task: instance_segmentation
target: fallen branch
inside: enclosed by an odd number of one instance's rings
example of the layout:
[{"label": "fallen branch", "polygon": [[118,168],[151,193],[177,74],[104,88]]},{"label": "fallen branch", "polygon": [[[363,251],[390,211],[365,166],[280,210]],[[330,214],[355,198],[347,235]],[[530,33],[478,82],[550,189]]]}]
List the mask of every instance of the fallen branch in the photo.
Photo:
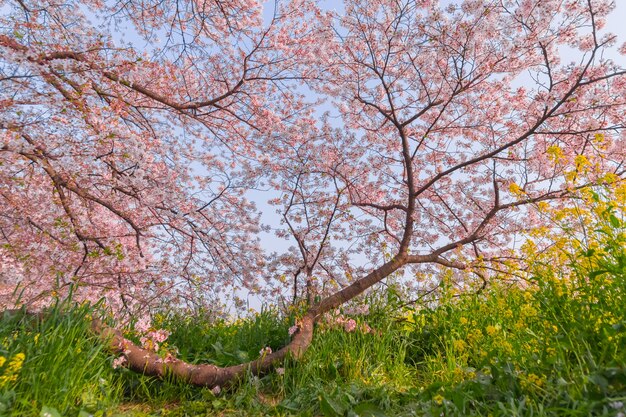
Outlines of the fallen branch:
[{"label": "fallen branch", "polygon": [[232,366],[220,367],[209,364],[191,364],[177,358],[171,357],[163,358],[153,351],[141,348],[123,336],[121,331],[111,327],[96,319],[92,320],[92,329],[102,340],[106,341],[108,349],[113,353],[123,355],[127,360],[125,366],[132,370],[142,374],[161,378],[171,376],[194,385],[213,388],[228,386],[239,380],[248,373],[256,375],[269,371],[282,362],[288,355],[298,360],[312,342],[314,319],[311,315],[307,315],[302,319],[298,330],[294,335],[290,343],[276,352],[268,353],[253,361]]},{"label": "fallen branch", "polygon": [[[122,331],[108,325],[101,320],[95,318],[91,320],[91,330],[106,346],[109,352],[124,356],[126,360],[125,366],[130,369],[141,374],[161,378],[170,376],[194,385],[212,388],[217,387],[228,387],[249,373],[257,375],[270,371],[277,365],[283,362],[287,356],[297,359],[306,351],[312,340],[315,318],[310,314],[303,317],[299,323],[298,330],[293,336],[289,344],[275,352],[265,354],[253,361],[232,366],[222,367],[209,364],[192,364],[171,356],[163,358],[153,351],[139,347],[129,339],[125,338]],[[22,309],[5,310],[2,314],[4,318],[22,315],[33,320],[44,320],[49,316],[44,312],[34,312]]]}]

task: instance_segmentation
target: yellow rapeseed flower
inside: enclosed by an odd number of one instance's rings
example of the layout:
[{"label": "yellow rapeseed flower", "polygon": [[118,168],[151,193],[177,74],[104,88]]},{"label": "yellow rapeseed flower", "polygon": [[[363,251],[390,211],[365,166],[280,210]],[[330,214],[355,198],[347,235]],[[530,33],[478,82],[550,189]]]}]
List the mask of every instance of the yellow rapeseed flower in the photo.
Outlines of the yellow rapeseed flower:
[{"label": "yellow rapeseed flower", "polygon": [[542,201],[538,203],[537,206],[540,212],[547,212],[550,207],[549,204],[543,201]]},{"label": "yellow rapeseed flower", "polygon": [[614,192],[615,194],[615,201],[618,205],[622,205],[626,204],[626,181],[624,181],[620,186],[616,187]]},{"label": "yellow rapeseed flower", "polygon": [[532,317],[536,315],[537,311],[535,308],[528,304],[526,304],[521,307],[521,316],[524,317]]},{"label": "yellow rapeseed flower", "polygon": [[564,155],[562,150],[559,146],[555,145],[551,145],[546,151],[546,153],[550,156],[552,161],[556,163],[557,162],[562,159]]},{"label": "yellow rapeseed flower", "polygon": [[498,331],[498,326],[497,326],[490,325],[486,327],[486,331],[489,336],[494,336]]},{"label": "yellow rapeseed flower", "polygon": [[529,388],[533,386],[539,387],[543,387],[544,383],[545,382],[543,378],[533,373],[530,373],[526,378],[521,381],[524,388]]},{"label": "yellow rapeseed flower", "polygon": [[483,334],[481,330],[479,329],[474,329],[468,334],[467,338],[470,343],[473,344],[480,340],[483,336]]},{"label": "yellow rapeseed flower", "polygon": [[604,182],[609,183],[607,184],[612,184],[619,180],[619,178],[616,174],[612,173],[606,173],[603,178]]},{"label": "yellow rapeseed flower", "polygon": [[458,339],[453,341],[453,345],[456,350],[460,352],[464,351],[466,349],[467,345],[463,340]]},{"label": "yellow rapeseed flower", "polygon": [[515,183],[511,183],[509,186],[509,190],[513,195],[518,196],[518,197],[523,195],[524,193],[524,192],[520,186]]},{"label": "yellow rapeseed flower", "polygon": [[15,373],[18,372],[21,368],[25,357],[24,353],[17,353],[11,360],[7,366],[7,372]]},{"label": "yellow rapeseed flower", "polygon": [[[10,382],[13,382],[17,380],[19,372],[25,359],[24,353],[18,353],[9,360],[7,365],[3,372],[0,376],[0,388],[2,388]],[[5,364],[6,358],[0,356],[2,365],[1,366]]]},{"label": "yellow rapeseed flower", "polygon": [[513,352],[513,348],[511,344],[507,341],[502,341],[501,344],[502,349],[506,354],[510,354]]}]

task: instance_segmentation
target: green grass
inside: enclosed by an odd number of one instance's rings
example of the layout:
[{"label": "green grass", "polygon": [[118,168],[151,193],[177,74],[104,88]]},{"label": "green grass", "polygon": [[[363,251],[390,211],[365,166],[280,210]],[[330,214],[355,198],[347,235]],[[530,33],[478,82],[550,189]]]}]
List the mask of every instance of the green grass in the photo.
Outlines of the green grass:
[{"label": "green grass", "polygon": [[[283,372],[247,378],[236,386],[215,396],[209,389],[193,388],[181,382],[148,378],[123,369],[112,369],[112,358],[89,332],[89,316],[102,309],[61,302],[47,312],[45,321],[21,316],[5,317],[0,321],[0,355],[5,359],[0,368],[0,415],[125,416],[246,416],[250,415],[347,416],[624,416],[626,408],[626,324],[626,225],[606,203],[598,221],[588,228],[584,243],[574,235],[542,252],[529,252],[530,282],[524,286],[496,281],[479,293],[458,295],[445,274],[437,302],[416,306],[404,306],[393,286],[368,295],[369,315],[354,317],[360,325],[367,322],[373,332],[348,332],[329,321],[318,324],[312,345],[300,361],[286,361]],[[192,362],[207,362],[225,366],[256,358],[263,347],[279,348],[289,341],[288,328],[293,324],[297,308],[287,314],[271,309],[232,322],[207,316],[193,318],[167,310],[155,316],[156,324],[172,331],[165,348],[179,351],[180,357]]]},{"label": "green grass", "polygon": [[[90,322],[88,316],[91,310],[88,306],[73,306],[61,303],[48,311],[45,320],[22,315],[5,316],[0,322],[0,356],[6,360],[0,372],[0,415],[21,415],[28,416],[39,415],[42,407],[52,407],[64,415],[77,415],[80,411],[89,412],[110,408],[117,404],[123,391],[124,387],[111,366],[112,359],[103,346],[89,331]],[[20,357],[24,357],[23,362],[15,361]]]}]

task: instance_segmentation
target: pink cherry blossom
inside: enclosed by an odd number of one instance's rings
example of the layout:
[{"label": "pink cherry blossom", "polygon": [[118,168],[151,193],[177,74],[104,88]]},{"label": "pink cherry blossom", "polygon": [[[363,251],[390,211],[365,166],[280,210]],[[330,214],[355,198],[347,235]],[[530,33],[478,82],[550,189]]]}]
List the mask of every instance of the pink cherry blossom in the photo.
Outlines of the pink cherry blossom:
[{"label": "pink cherry blossom", "polygon": [[[268,302],[300,303],[322,315],[390,276],[410,282],[448,270],[467,280],[468,273],[483,281],[500,272],[503,262],[518,256],[520,236],[543,221],[538,204],[565,205],[574,190],[605,183],[607,173],[623,181],[626,158],[626,70],[606,57],[620,42],[602,28],[614,4],[608,0],[463,1],[444,6],[434,1],[346,0],[338,10],[326,10],[313,0],[280,1],[266,14],[260,1],[245,0],[207,2],[199,0],[165,1],[152,6],[141,2],[8,0],[0,17],[0,299],[4,307],[20,303],[36,310],[71,292],[77,301],[103,302],[120,317],[141,317],[135,327],[152,350],[167,339],[166,333],[150,328],[149,313],[165,306],[220,314],[220,305],[244,306],[242,294],[255,293]],[[113,24],[129,28],[124,37],[109,30]]]},{"label": "pink cherry blossom", "polygon": [[115,369],[125,365],[127,361],[127,358],[124,356],[119,356],[113,360],[112,367]]},{"label": "pink cherry blossom", "polygon": [[356,321],[353,319],[348,319],[344,324],[344,328],[346,332],[352,332],[356,329],[357,325]]}]

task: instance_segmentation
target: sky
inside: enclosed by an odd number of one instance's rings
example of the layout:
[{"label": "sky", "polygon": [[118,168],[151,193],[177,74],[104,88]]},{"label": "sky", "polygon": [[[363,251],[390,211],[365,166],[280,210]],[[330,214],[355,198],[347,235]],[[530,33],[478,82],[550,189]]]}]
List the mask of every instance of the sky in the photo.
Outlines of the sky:
[{"label": "sky", "polygon": [[[607,20],[605,31],[613,33],[617,36],[617,41],[616,46],[619,46],[626,42],[626,0],[615,0],[616,7]],[[621,56],[615,53],[610,57],[622,66],[626,67],[626,56]]]}]

